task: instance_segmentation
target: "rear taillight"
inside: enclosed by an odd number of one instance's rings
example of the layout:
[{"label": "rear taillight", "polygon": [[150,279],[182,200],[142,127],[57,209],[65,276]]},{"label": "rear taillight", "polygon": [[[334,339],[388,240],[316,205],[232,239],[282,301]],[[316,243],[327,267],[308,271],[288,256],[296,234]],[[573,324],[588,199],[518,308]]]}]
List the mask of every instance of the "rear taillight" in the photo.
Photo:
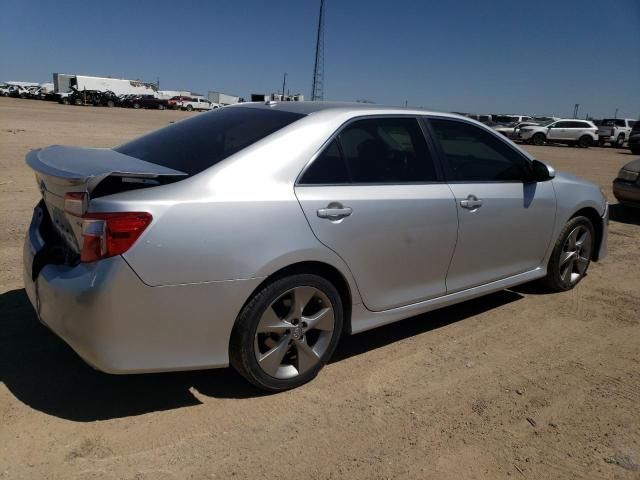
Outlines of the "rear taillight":
[{"label": "rear taillight", "polygon": [[152,221],[152,217],[149,213],[141,212],[119,212],[117,213],[90,213],[82,216],[82,232],[83,242],[81,256],[81,262],[91,262],[117,255],[124,253],[132,246]]}]

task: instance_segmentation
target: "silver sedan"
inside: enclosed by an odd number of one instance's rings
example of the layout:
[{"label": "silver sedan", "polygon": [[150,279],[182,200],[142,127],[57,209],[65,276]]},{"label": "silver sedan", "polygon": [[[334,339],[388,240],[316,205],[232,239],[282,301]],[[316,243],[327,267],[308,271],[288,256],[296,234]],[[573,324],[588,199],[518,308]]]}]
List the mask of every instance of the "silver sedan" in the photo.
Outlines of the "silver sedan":
[{"label": "silver sedan", "polygon": [[43,198],[35,208],[24,246],[24,287],[40,319],[95,368],[114,374],[233,366],[257,387],[276,391],[298,386],[312,379],[332,356],[341,335],[349,335],[539,278],[555,291],[572,289],[585,275],[590,264],[606,254],[608,207],[602,192],[591,183],[557,172],[482,124],[457,115],[366,105],[267,102],[228,107],[182,121],[112,149],[53,146],[30,152],[25,160],[34,171]]}]

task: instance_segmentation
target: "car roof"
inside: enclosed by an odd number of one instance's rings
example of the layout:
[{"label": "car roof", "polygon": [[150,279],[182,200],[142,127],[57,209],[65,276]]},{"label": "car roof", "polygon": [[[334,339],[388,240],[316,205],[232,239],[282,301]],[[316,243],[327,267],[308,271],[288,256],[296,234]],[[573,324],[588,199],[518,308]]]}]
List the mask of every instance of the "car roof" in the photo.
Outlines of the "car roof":
[{"label": "car roof", "polygon": [[467,117],[450,113],[432,111],[427,109],[420,108],[391,106],[363,103],[335,102],[305,101],[284,102],[269,101],[265,102],[247,102],[236,104],[229,107],[234,108],[250,108],[276,110],[307,115],[323,111],[333,111],[342,113],[365,114],[369,111],[371,114],[390,113],[395,114],[428,115],[435,115],[463,119],[473,121]]}]

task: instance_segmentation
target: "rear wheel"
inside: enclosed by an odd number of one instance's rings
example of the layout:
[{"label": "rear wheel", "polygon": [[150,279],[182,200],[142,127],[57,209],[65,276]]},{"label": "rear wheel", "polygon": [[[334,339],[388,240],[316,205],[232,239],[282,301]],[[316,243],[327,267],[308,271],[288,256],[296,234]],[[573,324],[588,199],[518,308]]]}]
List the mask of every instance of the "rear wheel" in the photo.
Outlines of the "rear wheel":
[{"label": "rear wheel", "polygon": [[580,147],[587,148],[591,146],[593,142],[593,140],[590,136],[586,135],[584,135],[579,139],[578,144]]},{"label": "rear wheel", "polygon": [[192,105],[187,105],[186,110],[188,111],[192,111],[193,109]]},{"label": "rear wheel", "polygon": [[158,104],[158,110],[164,110],[165,108],[166,107],[162,104]]},{"label": "rear wheel", "polygon": [[532,139],[532,143],[535,145],[540,146],[544,145],[546,138],[544,134],[542,133],[537,133],[533,135]]},{"label": "rear wheel", "polygon": [[265,286],[253,296],[240,313],[232,331],[229,354],[232,366],[251,383],[264,390],[279,391],[297,387],[313,379],[326,363],[335,350],[342,330],[343,318],[343,308],[340,296],[334,285],[324,278],[313,274],[296,274],[275,281]]},{"label": "rear wheel", "polygon": [[110,108],[112,108],[116,105],[115,104],[113,100],[109,100],[106,102],[106,106]]},{"label": "rear wheel", "polygon": [[624,142],[624,134],[619,134],[617,138],[616,139],[614,147],[620,148],[623,146]]},{"label": "rear wheel", "polygon": [[132,105],[134,109],[140,109],[141,107],[141,105],[139,103],[135,102],[136,103],[132,103],[134,104]]},{"label": "rear wheel", "polygon": [[595,236],[593,224],[587,217],[579,216],[570,220],[563,229],[557,240],[549,262],[545,284],[554,291],[565,291],[574,288],[586,274],[592,256]]}]

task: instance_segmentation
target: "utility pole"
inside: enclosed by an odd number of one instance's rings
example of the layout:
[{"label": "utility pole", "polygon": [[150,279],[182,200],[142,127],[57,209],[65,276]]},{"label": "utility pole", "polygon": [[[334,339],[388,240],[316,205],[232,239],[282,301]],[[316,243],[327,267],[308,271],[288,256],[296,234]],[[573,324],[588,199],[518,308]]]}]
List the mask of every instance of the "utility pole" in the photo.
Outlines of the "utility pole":
[{"label": "utility pole", "polygon": [[157,84],[157,88],[159,91],[160,87],[160,84],[159,75],[157,78],[157,82],[156,86]]},{"label": "utility pole", "polygon": [[577,103],[574,105],[574,109],[573,118],[576,119],[578,118],[578,112],[580,104]]},{"label": "utility pole", "polygon": [[324,0],[321,0],[316,43],[316,47],[314,67],[312,88],[311,97],[311,101],[320,100],[320,101],[324,99]]},{"label": "utility pole", "polygon": [[282,94],[282,101],[284,101],[285,97],[285,87],[286,83],[287,73],[285,72],[283,77]]},{"label": "utility pole", "polygon": [[617,107],[616,107],[614,115],[614,119],[617,119],[617,116],[619,108]]}]

